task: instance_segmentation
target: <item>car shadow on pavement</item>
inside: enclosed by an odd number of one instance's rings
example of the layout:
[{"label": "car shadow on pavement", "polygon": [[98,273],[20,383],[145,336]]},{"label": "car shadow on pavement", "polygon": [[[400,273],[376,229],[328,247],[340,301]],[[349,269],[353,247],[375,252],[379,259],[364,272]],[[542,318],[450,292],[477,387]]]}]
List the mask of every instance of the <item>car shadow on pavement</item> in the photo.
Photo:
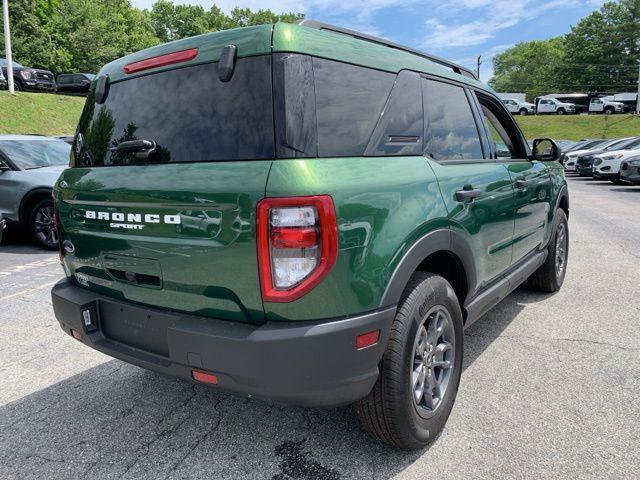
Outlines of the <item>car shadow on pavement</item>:
[{"label": "car shadow on pavement", "polygon": [[40,247],[30,233],[16,224],[10,224],[3,236],[0,246],[0,253],[13,253],[28,254],[32,253],[37,254],[47,253],[47,250]]},{"label": "car shadow on pavement", "polygon": [[[116,360],[108,360],[102,364],[0,407],[0,477],[35,478],[161,478],[183,477],[204,478],[248,478],[322,480],[361,477],[390,478],[407,468],[428,450],[408,452],[377,443],[361,431],[350,407],[323,410],[283,406],[230,395],[209,388],[162,376]],[[464,369],[471,365],[520,313],[526,304],[541,300],[544,296],[520,288],[466,331]]]}]

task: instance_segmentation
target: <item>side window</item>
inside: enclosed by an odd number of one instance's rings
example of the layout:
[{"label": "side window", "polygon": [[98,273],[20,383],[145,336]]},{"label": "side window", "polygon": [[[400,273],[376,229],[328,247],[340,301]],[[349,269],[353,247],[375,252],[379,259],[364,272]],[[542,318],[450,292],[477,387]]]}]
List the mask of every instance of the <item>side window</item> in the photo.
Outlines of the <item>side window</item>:
[{"label": "side window", "polygon": [[60,75],[58,78],[58,83],[63,84],[67,84],[71,83],[71,79],[72,77],[68,75]]},{"label": "side window", "polygon": [[513,119],[499,103],[490,97],[479,94],[477,96],[488,132],[489,136],[489,140],[492,144],[492,150],[496,158],[524,158],[528,155],[523,149],[521,138]]},{"label": "side window", "polygon": [[483,153],[476,123],[468,100],[463,88],[458,86],[423,78],[422,81],[425,118],[425,144],[424,153],[437,161],[483,159]]},{"label": "side window", "polygon": [[368,144],[365,155],[378,156],[407,155],[422,155],[422,138],[424,130],[423,121],[423,107],[421,87],[421,78],[419,74],[411,71],[401,71],[398,75],[388,100],[379,116],[379,120]]},{"label": "side window", "polygon": [[362,155],[392,88],[396,75],[375,70],[317,58],[313,58],[313,69],[315,84],[318,146],[318,156],[357,156]]}]

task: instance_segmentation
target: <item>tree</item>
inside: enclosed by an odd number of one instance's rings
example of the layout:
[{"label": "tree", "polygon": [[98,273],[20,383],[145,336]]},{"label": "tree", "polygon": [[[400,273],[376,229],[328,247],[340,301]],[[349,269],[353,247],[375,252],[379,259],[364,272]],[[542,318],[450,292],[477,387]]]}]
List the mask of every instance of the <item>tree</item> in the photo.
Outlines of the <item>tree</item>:
[{"label": "tree", "polygon": [[523,42],[495,56],[493,60],[494,70],[494,76],[490,83],[495,90],[503,92],[525,92],[530,98],[559,89],[562,82],[559,72],[565,61],[565,51],[564,40],[561,36],[547,40],[539,41]]},{"label": "tree", "polygon": [[637,62],[640,57],[640,0],[621,0],[617,2],[607,2],[601,8],[580,21],[565,38],[565,52],[568,64],[562,73],[565,82],[572,81],[583,90],[617,92],[637,89]]},{"label": "tree", "polygon": [[232,28],[272,23],[283,21],[291,22],[300,19],[303,15],[292,13],[276,14],[269,10],[259,10],[254,12],[247,8],[234,8],[227,17],[215,4],[207,12],[200,5],[177,5],[169,0],[159,0],[153,4],[149,14],[154,33],[161,41],[165,42],[213,31],[217,31]]}]

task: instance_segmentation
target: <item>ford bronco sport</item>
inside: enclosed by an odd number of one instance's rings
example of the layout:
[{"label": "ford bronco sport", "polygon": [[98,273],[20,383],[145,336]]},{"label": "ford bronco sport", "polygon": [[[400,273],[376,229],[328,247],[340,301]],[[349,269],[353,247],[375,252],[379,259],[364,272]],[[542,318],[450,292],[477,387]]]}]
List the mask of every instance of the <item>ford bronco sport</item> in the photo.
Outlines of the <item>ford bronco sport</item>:
[{"label": "ford bronco sport", "polygon": [[[493,91],[475,79],[472,73],[447,61],[372,37],[308,20],[298,24],[279,23],[207,34],[159,46],[119,59],[103,67],[93,83],[75,137],[69,168],[62,173],[54,192],[62,262],[67,278],[52,288],[53,308],[63,330],[88,346],[132,364],[224,390],[305,406],[334,406],[354,403],[363,428],[377,439],[405,448],[419,448],[433,439],[443,427],[455,400],[462,368],[464,330],[525,280],[537,291],[552,292],[560,289],[567,269],[569,197],[555,142],[537,139],[531,150],[513,119]],[[499,158],[496,142],[505,143],[507,152]]]}]

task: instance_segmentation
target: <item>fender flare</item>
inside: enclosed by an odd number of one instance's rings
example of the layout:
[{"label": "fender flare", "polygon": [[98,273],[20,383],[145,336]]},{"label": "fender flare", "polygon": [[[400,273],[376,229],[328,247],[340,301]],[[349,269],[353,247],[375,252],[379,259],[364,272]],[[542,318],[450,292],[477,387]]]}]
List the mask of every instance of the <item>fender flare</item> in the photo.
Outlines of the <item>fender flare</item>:
[{"label": "fender flare", "polygon": [[397,305],[406,286],[411,276],[422,262],[431,254],[441,251],[452,253],[458,257],[465,271],[467,279],[467,288],[466,297],[468,298],[469,292],[474,291],[476,284],[476,271],[472,251],[465,239],[459,234],[449,229],[438,229],[428,233],[415,242],[402,258],[396,267],[388,282],[380,303],[380,307],[384,307]]},{"label": "fender flare", "polygon": [[[559,191],[556,199],[556,203],[554,213],[555,216],[555,212],[559,207],[560,209],[560,204],[563,198],[566,198],[567,205],[567,209],[569,212],[570,201],[567,184],[563,184]],[[568,214],[567,212],[567,216],[568,218]]]},{"label": "fender flare", "polygon": [[51,196],[53,189],[50,187],[38,187],[31,190],[24,195],[21,200],[18,212],[19,214],[18,218],[20,223],[25,224],[29,221],[29,212],[27,211],[27,207],[33,198],[40,196]]}]

